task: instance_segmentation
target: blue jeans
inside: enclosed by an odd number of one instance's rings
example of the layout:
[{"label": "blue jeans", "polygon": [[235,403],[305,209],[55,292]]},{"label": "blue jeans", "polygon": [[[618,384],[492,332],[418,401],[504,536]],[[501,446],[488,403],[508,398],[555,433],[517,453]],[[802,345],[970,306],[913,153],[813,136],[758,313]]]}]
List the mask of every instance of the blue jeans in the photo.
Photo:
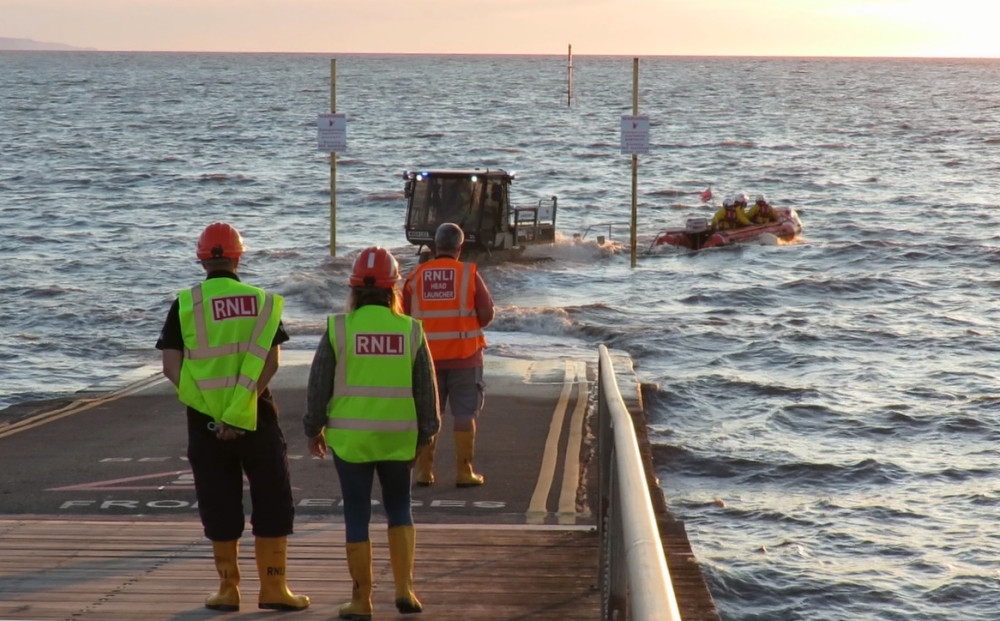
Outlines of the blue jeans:
[{"label": "blue jeans", "polygon": [[347,543],[357,543],[369,540],[369,526],[371,515],[371,500],[374,476],[377,471],[383,494],[383,503],[386,513],[389,527],[412,525],[410,475],[409,461],[387,461],[356,463],[347,462],[334,455],[334,463],[338,473],[343,498],[346,539]]}]

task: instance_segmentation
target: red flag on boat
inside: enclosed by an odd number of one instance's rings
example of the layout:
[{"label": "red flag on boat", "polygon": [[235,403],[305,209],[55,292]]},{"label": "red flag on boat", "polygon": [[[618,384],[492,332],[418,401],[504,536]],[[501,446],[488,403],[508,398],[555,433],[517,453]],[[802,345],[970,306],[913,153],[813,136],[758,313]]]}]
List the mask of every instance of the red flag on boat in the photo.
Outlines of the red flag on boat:
[{"label": "red flag on boat", "polygon": [[709,202],[712,198],[712,193],[711,188],[707,188],[700,193],[701,202]]}]

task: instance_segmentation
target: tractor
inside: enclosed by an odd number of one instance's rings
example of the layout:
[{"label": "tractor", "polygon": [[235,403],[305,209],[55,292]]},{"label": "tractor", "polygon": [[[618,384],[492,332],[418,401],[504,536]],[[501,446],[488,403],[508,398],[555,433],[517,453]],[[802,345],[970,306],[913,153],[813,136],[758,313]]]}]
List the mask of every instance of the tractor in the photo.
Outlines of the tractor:
[{"label": "tractor", "polygon": [[554,244],[557,198],[542,199],[534,206],[510,207],[510,188],[516,173],[497,169],[474,170],[429,170],[404,172],[404,195],[407,201],[405,230],[407,241],[417,246],[422,262],[434,256],[434,236],[439,224],[450,222],[459,225],[466,234],[461,259],[474,262],[499,262],[517,258],[532,244]]}]

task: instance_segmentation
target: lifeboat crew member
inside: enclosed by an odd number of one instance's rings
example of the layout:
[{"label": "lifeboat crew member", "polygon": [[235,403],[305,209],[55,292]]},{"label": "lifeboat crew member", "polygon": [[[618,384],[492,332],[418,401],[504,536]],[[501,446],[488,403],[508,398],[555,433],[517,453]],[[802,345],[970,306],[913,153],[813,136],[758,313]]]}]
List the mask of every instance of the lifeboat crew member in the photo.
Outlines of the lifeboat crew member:
[{"label": "lifeboat crew member", "polygon": [[176,387],[179,400],[187,406],[188,458],[192,470],[198,506],[206,537],[212,541],[215,564],[221,580],[219,591],[205,600],[207,609],[238,611],[240,605],[238,543],[244,529],[243,480],[245,474],[250,486],[256,562],[260,580],[258,604],[261,609],[300,610],[309,606],[309,598],[292,594],[286,584],[287,536],[293,532],[294,511],[285,441],[277,421],[278,411],[268,384],[279,366],[280,345],[289,339],[281,321],[283,298],[241,282],[236,273],[244,248],[242,236],[229,223],[217,222],[206,226],[197,243],[197,257],[207,275],[203,282],[178,294],[170,309],[156,345],[162,352],[164,374]]},{"label": "lifeboat crew member", "polygon": [[411,511],[410,470],[418,454],[429,446],[441,426],[433,363],[420,322],[402,314],[401,302],[395,287],[400,277],[397,260],[383,247],[369,247],[357,256],[349,282],[351,288],[346,313],[329,316],[327,329],[316,350],[309,376],[306,413],[302,419],[311,454],[322,458],[331,449],[343,496],[347,561],[353,584],[351,601],[339,609],[340,618],[362,621],[372,618],[372,549],[369,533],[373,479],[377,472],[388,522],[389,555],[395,583],[395,603],[400,614],[421,613],[422,607],[413,590],[415,534]]},{"label": "lifeboat crew member", "polygon": [[[454,223],[444,223],[437,228],[434,241],[435,258],[416,267],[407,277],[403,290],[403,304],[404,312],[422,321],[434,363],[441,411],[449,404],[453,420],[453,433],[456,450],[456,487],[482,486],[485,477],[474,472],[473,461],[476,433],[476,418],[484,403],[483,354],[486,344],[483,330],[496,316],[492,298],[474,263],[461,262],[459,258],[464,240],[463,230]],[[416,485],[427,486],[434,482],[433,466],[436,442],[432,442],[428,450],[422,452],[415,468]]]},{"label": "lifeboat crew member", "polygon": [[748,218],[742,207],[735,203],[733,199],[728,198],[723,201],[723,207],[716,212],[710,223],[711,228],[726,230],[738,228],[751,225],[751,221]]},{"label": "lifeboat crew member", "polygon": [[755,205],[751,207],[747,213],[748,219],[755,224],[765,224],[778,221],[779,218],[777,213],[769,203],[764,195],[760,193],[755,200]]}]

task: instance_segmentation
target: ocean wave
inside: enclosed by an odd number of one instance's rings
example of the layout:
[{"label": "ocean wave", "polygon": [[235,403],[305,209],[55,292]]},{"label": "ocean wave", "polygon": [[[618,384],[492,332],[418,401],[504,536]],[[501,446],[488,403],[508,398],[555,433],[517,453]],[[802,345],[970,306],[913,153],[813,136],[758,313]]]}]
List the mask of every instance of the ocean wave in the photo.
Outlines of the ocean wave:
[{"label": "ocean wave", "polygon": [[517,147],[504,147],[494,146],[492,147],[479,147],[470,149],[469,153],[491,153],[495,152],[504,153],[520,153],[524,149]]},{"label": "ocean wave", "polygon": [[495,319],[489,327],[490,330],[502,332],[520,332],[549,335],[557,334],[566,335],[571,335],[576,329],[566,310],[561,308],[524,308],[513,307],[498,309]]},{"label": "ocean wave", "polygon": [[662,189],[660,190],[656,190],[646,193],[651,196],[666,196],[670,197],[691,196],[698,196],[702,190],[692,190],[670,189]]},{"label": "ocean wave", "polygon": [[220,173],[202,173],[198,178],[199,181],[205,183],[221,183],[234,182],[238,184],[250,184],[258,182],[255,178],[242,174]]},{"label": "ocean wave", "polygon": [[[275,292],[293,301],[297,306],[321,315],[325,315],[334,312],[342,312],[349,292],[349,288],[347,283],[350,266],[345,263],[337,268],[331,267],[329,271],[322,273],[293,272],[282,282],[277,284],[272,288]],[[342,271],[342,275],[338,274],[334,277],[329,276],[330,271],[334,273]]]},{"label": "ocean wave", "polygon": [[255,254],[260,258],[273,259],[294,259],[303,256],[301,252],[296,250],[280,249],[264,249]]},{"label": "ocean wave", "polygon": [[54,285],[35,287],[21,291],[21,295],[30,298],[41,299],[56,298],[75,293],[82,293],[87,290],[77,287]]},{"label": "ocean wave", "polygon": [[[292,337],[322,336],[327,329],[327,324],[326,320],[307,319],[299,319],[283,317],[282,322],[288,334]],[[329,311],[331,315],[338,312],[344,312],[345,308],[337,309],[334,308]],[[308,348],[315,347],[316,343],[312,343]],[[300,345],[307,346],[300,341],[299,341]],[[295,343],[294,339],[291,343]]]}]

